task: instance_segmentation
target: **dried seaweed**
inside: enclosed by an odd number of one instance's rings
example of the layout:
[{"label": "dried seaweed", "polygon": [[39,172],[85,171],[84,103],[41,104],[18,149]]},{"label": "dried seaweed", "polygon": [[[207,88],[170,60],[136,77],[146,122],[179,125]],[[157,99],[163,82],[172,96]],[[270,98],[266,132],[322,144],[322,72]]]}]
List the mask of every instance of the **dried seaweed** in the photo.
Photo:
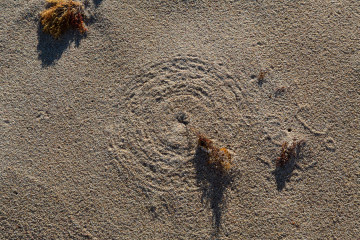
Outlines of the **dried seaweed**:
[{"label": "dried seaweed", "polygon": [[298,154],[301,144],[302,146],[305,142],[306,141],[302,140],[298,142],[294,138],[292,145],[291,144],[288,148],[288,143],[286,142],[285,141],[282,145],[280,156],[276,159],[276,166],[278,167],[282,167],[286,165],[291,159],[291,158],[296,157],[297,153]]},{"label": "dried seaweed", "polygon": [[232,165],[232,160],[231,155],[227,149],[225,148],[219,148],[215,146],[212,140],[201,134],[197,134],[198,138],[198,147],[202,149],[203,151],[207,153],[208,157],[208,159],[207,163],[212,166],[216,169],[222,171],[220,172],[225,172],[229,171]]},{"label": "dried seaweed", "polygon": [[50,8],[46,9],[40,15],[41,24],[43,25],[43,31],[52,35],[56,40],[69,29],[74,29],[79,30],[83,35],[87,30],[84,21],[84,8],[82,3],[80,2],[69,0],[45,0],[50,4]]}]

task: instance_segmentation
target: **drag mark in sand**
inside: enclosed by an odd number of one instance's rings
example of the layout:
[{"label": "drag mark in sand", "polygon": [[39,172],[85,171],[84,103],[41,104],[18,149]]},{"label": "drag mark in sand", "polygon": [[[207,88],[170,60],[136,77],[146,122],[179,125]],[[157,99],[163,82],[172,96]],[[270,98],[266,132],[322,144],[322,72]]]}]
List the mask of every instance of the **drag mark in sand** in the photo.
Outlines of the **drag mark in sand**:
[{"label": "drag mark in sand", "polygon": [[310,111],[310,109],[308,105],[303,105],[302,107],[301,105],[296,115],[296,119],[307,129],[312,133],[316,135],[323,135],[327,134],[328,129],[325,122],[324,121],[319,119],[315,119],[316,114],[315,117]]}]

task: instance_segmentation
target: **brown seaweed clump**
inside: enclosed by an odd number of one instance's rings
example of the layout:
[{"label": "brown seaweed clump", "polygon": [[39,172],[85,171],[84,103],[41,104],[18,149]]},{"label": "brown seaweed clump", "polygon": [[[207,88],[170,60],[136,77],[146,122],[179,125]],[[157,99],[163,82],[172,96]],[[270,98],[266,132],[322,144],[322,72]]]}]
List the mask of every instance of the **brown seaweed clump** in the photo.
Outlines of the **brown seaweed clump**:
[{"label": "brown seaweed clump", "polygon": [[43,11],[40,15],[41,24],[43,25],[43,31],[52,35],[56,39],[58,39],[60,35],[64,34],[67,30],[71,29],[75,29],[79,30],[83,35],[87,30],[85,26],[84,19],[84,8],[82,3],[77,1],[69,0],[45,0],[50,4],[50,8]]},{"label": "brown seaweed clump", "polygon": [[284,142],[282,145],[280,156],[276,159],[276,166],[279,167],[284,167],[292,158],[296,157],[300,150],[300,147],[306,142],[303,140],[297,142],[295,138],[290,146],[288,146],[288,142]]},{"label": "brown seaweed clump", "polygon": [[198,147],[202,149],[203,151],[207,153],[208,157],[208,161],[207,163],[212,166],[216,169],[222,171],[220,172],[225,172],[229,171],[232,165],[232,160],[230,152],[225,148],[219,148],[215,146],[212,140],[201,134],[198,134]]}]

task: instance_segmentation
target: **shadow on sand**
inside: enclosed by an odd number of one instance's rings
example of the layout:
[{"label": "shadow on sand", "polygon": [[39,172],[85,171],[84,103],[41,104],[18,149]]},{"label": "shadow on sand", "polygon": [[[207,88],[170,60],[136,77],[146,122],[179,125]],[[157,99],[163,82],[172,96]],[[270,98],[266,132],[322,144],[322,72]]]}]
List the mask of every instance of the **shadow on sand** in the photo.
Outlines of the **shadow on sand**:
[{"label": "shadow on sand", "polygon": [[93,0],[93,2],[96,8],[101,4],[102,0]]},{"label": "shadow on sand", "polygon": [[300,154],[300,149],[301,151],[302,144],[298,144],[296,148],[296,153],[292,156],[291,156],[289,160],[285,165],[281,166],[277,166],[275,170],[271,173],[275,176],[275,180],[277,185],[277,189],[278,191],[282,191],[285,187],[286,186],[286,182],[290,182],[290,180],[293,174],[293,171],[296,169],[302,170],[302,168],[296,163],[299,161],[303,158],[302,154]]},{"label": "shadow on sand", "polygon": [[38,28],[38,43],[37,47],[39,58],[42,62],[42,66],[45,67],[52,65],[59,59],[60,59],[64,51],[70,46],[72,42],[75,42],[75,47],[78,47],[82,38],[86,36],[86,34],[82,35],[76,31],[72,30],[62,36],[58,40],[54,39],[50,34],[43,33],[41,23],[39,23]]},{"label": "shadow on sand", "polygon": [[286,182],[289,182],[291,178],[292,174],[294,170],[297,166],[295,163],[295,161],[292,161],[286,165],[282,167],[277,167],[272,173],[274,174],[277,187],[277,188],[278,191],[282,191],[285,187],[286,186]]},{"label": "shadow on sand", "polygon": [[225,189],[230,185],[233,180],[231,174],[227,173],[222,173],[207,164],[208,160],[208,154],[199,148],[198,148],[193,159],[193,163],[195,167],[196,171],[196,180],[202,191],[202,202],[209,203],[213,213],[213,221],[215,232],[215,236],[217,236],[220,230],[223,211],[226,207],[226,203],[224,197]]}]

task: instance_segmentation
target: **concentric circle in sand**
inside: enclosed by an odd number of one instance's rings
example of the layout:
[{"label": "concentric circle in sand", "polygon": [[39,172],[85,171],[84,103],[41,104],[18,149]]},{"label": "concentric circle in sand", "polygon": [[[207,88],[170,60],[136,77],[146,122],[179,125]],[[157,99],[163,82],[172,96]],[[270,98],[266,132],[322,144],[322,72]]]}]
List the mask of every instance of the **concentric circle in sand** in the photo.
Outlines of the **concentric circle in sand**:
[{"label": "concentric circle in sand", "polygon": [[194,179],[194,168],[190,161],[194,156],[194,133],[189,130],[193,128],[210,136],[225,146],[229,145],[237,139],[237,130],[243,122],[241,113],[245,105],[241,89],[236,79],[220,64],[211,63],[194,56],[178,56],[169,60],[148,67],[140,74],[134,77],[126,93],[126,103],[129,110],[126,126],[123,130],[126,137],[126,144],[119,146],[117,152],[124,151],[119,161],[135,176],[147,187],[161,191],[166,191],[175,187],[179,189],[195,189],[194,181],[188,179]]}]

